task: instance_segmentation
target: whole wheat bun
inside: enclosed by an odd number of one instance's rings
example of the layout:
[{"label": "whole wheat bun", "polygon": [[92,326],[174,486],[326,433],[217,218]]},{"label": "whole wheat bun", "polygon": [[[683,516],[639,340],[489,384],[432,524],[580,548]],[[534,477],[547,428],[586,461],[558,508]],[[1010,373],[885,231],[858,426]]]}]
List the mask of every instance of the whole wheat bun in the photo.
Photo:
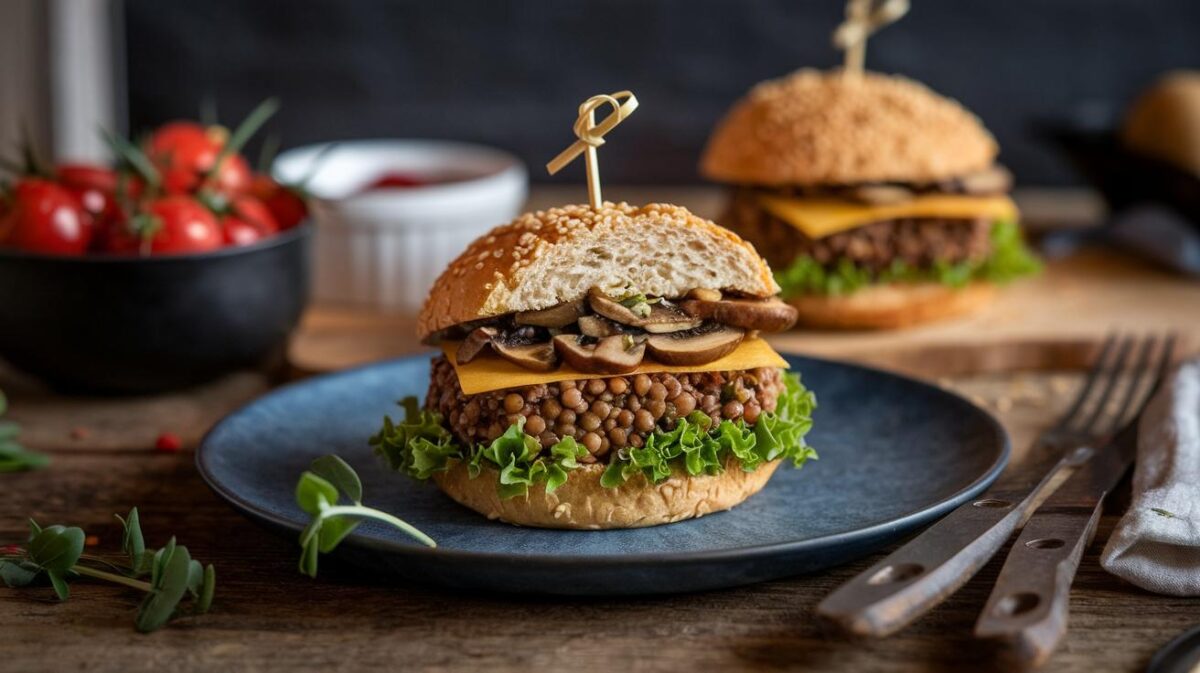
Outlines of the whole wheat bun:
[{"label": "whole wheat bun", "polygon": [[729,509],[739,504],[763,488],[779,465],[778,460],[763,464],[752,472],[743,471],[736,459],[730,458],[721,474],[692,476],[678,470],[661,483],[653,484],[639,473],[614,489],[602,487],[599,481],[606,465],[592,464],[569,471],[568,481],[552,493],[547,493],[542,485],[533,486],[526,495],[502,500],[497,491],[498,471],[486,468],[477,478],[470,479],[465,463],[456,462],[445,472],[434,473],[433,479],[442,490],[459,503],[488,517],[517,525],[546,528],[595,530],[604,529],[645,527],[675,522]]},{"label": "whole wheat bun", "polygon": [[954,288],[936,283],[900,283],[871,286],[844,296],[832,296],[812,294],[787,298],[788,302],[799,311],[798,325],[830,329],[888,329],[905,327],[972,312],[992,301],[996,286],[985,282],[975,282],[963,288]]},{"label": "whole wheat bun", "polygon": [[584,297],[591,287],[616,290],[628,284],[651,296],[676,297],[696,288],[736,291],[753,297],[768,297],[780,291],[766,262],[758,255],[753,246],[731,232],[678,206],[657,203],[639,207],[621,203],[605,203],[599,210],[586,205],[574,205],[525,214],[475,240],[437,279],[417,319],[418,338],[427,343],[441,330],[462,323],[518,311],[539,310]]},{"label": "whole wheat bun", "polygon": [[956,102],[937,94],[922,84],[902,77],[865,72],[859,77],[848,77],[840,71],[824,72],[805,68],[783,78],[759,83],[731,109],[712,134],[701,160],[701,173],[711,180],[736,184],[772,186],[865,183],[869,182],[931,182],[984,170],[993,164],[999,148],[977,117]]},{"label": "whole wheat bun", "polygon": [[1167,74],[1141,95],[1129,110],[1122,129],[1121,138],[1130,149],[1172,164],[1180,169],[1200,176],[1200,71],[1176,71]]}]

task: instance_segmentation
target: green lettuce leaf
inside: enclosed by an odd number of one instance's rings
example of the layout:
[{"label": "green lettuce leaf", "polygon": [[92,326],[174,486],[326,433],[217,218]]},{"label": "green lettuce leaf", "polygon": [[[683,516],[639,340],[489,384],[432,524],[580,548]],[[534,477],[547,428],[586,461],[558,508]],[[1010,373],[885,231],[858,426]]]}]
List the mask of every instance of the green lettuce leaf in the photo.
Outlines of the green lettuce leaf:
[{"label": "green lettuce leaf", "polygon": [[[677,469],[692,475],[719,475],[732,455],[745,471],[753,471],[764,463],[778,459],[790,459],[797,468],[818,455],[803,439],[812,426],[812,413],[816,406],[816,396],[805,388],[796,374],[784,373],[785,389],[779,398],[775,412],[763,412],[755,425],[725,420],[713,427],[711,418],[698,410],[678,420],[673,429],[653,432],[641,448],[628,447],[617,452],[602,475],[600,484],[607,488],[616,487],[640,472],[655,484],[666,479]],[[478,477],[486,467],[498,471],[498,489],[502,499],[525,495],[532,486],[543,484],[549,493],[566,483],[570,471],[581,467],[580,460],[587,456],[586,448],[568,436],[544,452],[537,439],[523,432],[524,417],[490,443],[465,446],[455,441],[436,412],[418,408],[416,398],[410,397],[400,403],[406,415],[400,423],[385,416],[381,430],[369,440],[377,454],[385,458],[391,468],[421,480],[450,467],[450,460],[465,461],[471,478]]]},{"label": "green lettuce leaf", "polygon": [[1026,245],[1016,221],[995,222],[990,232],[991,254],[982,261],[953,263],[939,262],[928,268],[913,267],[898,258],[887,269],[877,272],[858,266],[848,259],[843,258],[831,266],[823,265],[807,255],[800,256],[788,267],[776,272],[776,280],[782,289],[781,295],[787,297],[805,294],[848,295],[872,284],[900,282],[935,282],[954,287],[963,287],[975,279],[1004,284],[1017,278],[1039,272],[1042,267],[1037,258]]}]

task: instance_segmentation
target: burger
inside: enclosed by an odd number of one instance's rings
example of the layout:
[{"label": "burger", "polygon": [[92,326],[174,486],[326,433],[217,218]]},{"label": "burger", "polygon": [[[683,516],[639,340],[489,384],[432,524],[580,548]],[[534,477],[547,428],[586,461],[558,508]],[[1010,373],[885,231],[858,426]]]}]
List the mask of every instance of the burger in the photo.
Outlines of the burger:
[{"label": "burger", "polygon": [[781,462],[801,466],[816,453],[805,443],[816,399],[760,334],[790,328],[796,317],[795,309],[773,296],[779,291],[767,264],[746,241],[679,206],[656,204],[640,207],[606,202],[599,207],[577,205],[528,213],[474,241],[436,281],[418,317],[418,338],[442,351],[433,361],[425,404],[406,398],[403,420],[386,419],[371,443],[392,468],[418,479],[430,479],[455,501],[488,517],[526,526],[580,529],[628,528],[665,524],[732,508],[763,488]]},{"label": "burger", "polygon": [[717,125],[701,158],[702,175],[731,186],[729,205],[719,222],[755,245],[775,268],[782,297],[798,309],[801,324],[832,328],[892,328],[964,313],[989,301],[996,285],[1037,270],[1040,266],[1021,240],[1016,207],[1009,197],[1012,175],[996,162],[997,144],[978,119],[962,106],[909,79],[867,72],[856,74],[805,70],[755,86]]}]

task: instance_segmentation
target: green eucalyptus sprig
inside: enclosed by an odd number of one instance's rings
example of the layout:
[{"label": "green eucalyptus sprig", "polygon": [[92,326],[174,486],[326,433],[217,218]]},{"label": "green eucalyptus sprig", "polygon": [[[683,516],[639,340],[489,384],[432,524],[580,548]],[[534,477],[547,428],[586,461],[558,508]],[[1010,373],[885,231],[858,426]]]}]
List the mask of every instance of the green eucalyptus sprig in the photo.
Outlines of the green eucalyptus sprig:
[{"label": "green eucalyptus sprig", "polygon": [[[160,550],[147,550],[140,526],[138,511],[134,507],[126,518],[116,516],[123,526],[122,549],[129,561],[125,565],[111,562],[103,558],[84,554],[85,534],[81,528],[58,525],[43,528],[31,519],[29,539],[25,545],[0,548],[0,579],[10,588],[30,586],[44,574],[60,600],[66,601],[70,595],[68,581],[80,577],[88,577],[118,584],[147,593],[134,620],[137,631],[147,633],[159,629],[176,616],[183,614],[203,614],[210,609],[215,591],[215,570],[212,565],[205,566],[191,558],[187,548],[177,544],[174,537]],[[181,602],[190,595],[191,603],[187,609],[181,608]]]},{"label": "green eucalyptus sprig", "polygon": [[[310,465],[310,469],[302,474],[296,488],[296,499],[300,508],[314,518],[301,534],[300,543],[303,550],[299,564],[300,572],[316,578],[319,553],[331,553],[343,539],[357,528],[363,520],[375,520],[392,526],[429,547],[437,547],[435,541],[408,523],[388,513],[362,505],[362,485],[359,477],[352,467],[335,454],[316,458]],[[353,504],[338,505],[343,496]]]},{"label": "green eucalyptus sprig", "polygon": [[[20,427],[16,422],[0,420],[0,473],[7,473],[39,469],[49,464],[50,460],[48,456],[27,449],[17,442],[20,432]],[[4,393],[0,390],[0,418],[7,412],[7,400]]]}]

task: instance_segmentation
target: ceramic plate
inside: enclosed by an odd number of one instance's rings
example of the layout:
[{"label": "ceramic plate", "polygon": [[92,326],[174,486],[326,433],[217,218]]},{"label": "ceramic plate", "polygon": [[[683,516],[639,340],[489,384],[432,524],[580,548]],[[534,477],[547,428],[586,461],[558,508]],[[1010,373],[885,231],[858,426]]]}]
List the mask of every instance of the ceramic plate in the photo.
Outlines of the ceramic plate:
[{"label": "ceramic plate", "polygon": [[909,378],[834,361],[787,356],[819,401],[809,440],[821,456],[800,470],[783,465],[762,491],[731,511],[664,526],[614,531],[563,531],[522,528],[489,520],[453,502],[430,483],[420,483],[388,470],[366,443],[384,415],[398,413],[394,401],[408,395],[424,396],[428,383],[429,357],[421,356],[385,362],[311,379],[279,389],[224,418],[205,438],[197,454],[198,470],[216,493],[251,518],[279,530],[297,535],[307,520],[292,498],[297,478],[314,457],[334,452],[346,459],[363,477],[365,503],[403,517],[438,541],[439,548],[428,549],[387,528],[365,523],[334,553],[351,563],[426,583],[503,592],[597,595],[683,592],[733,586],[819,570],[863,556],[931,522],[983,491],[1001,472],[1010,453],[1007,435],[990,415],[950,392]]}]

